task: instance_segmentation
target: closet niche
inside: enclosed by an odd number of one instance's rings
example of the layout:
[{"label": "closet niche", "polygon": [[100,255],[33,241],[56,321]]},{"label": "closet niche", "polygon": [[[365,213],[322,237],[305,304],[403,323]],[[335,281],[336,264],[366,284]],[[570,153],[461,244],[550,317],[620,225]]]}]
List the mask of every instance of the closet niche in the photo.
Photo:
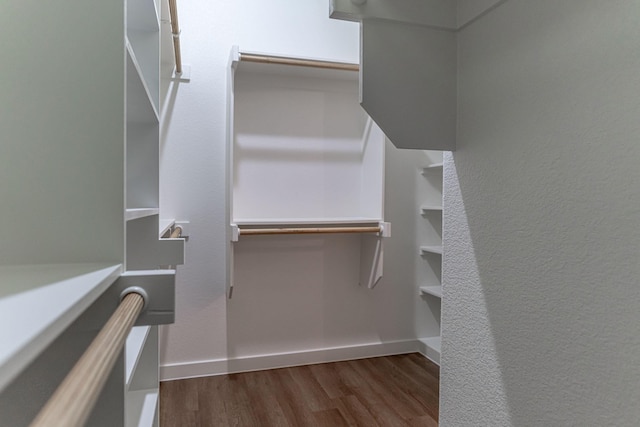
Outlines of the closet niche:
[{"label": "closet niche", "polygon": [[275,235],[330,233],[353,234],[361,239],[360,262],[360,284],[372,288],[382,276],[382,238],[390,235],[390,224],[384,222],[384,151],[385,135],[359,105],[358,65],[241,52],[235,46],[231,53],[229,84],[229,183],[231,280],[229,285],[233,287],[233,255],[235,243],[247,239],[277,239]]}]

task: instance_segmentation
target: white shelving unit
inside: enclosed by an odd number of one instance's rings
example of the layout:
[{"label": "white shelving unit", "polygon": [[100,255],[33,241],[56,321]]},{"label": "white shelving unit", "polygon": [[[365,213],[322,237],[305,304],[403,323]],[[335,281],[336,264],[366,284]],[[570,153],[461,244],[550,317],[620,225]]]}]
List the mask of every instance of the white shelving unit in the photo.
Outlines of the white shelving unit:
[{"label": "white shelving unit", "polygon": [[[143,313],[138,323],[164,323],[172,317],[174,270],[161,270],[160,266],[182,264],[184,256],[183,239],[159,240],[159,96],[160,24],[155,0],[127,0],[123,2],[21,3],[2,24],[15,36],[16,44],[3,52],[7,72],[20,78],[0,80],[3,103],[12,106],[11,114],[0,114],[0,127],[7,142],[0,145],[0,179],[4,182],[0,215],[11,226],[0,241],[0,415],[2,425],[27,426],[117,306],[124,284],[135,281],[155,293],[150,306],[159,300],[158,310]],[[114,368],[87,424],[93,427],[121,427],[126,417],[126,426],[157,426],[158,364],[158,338],[156,326],[137,326],[129,337],[125,357]]]},{"label": "white shelving unit", "polygon": [[420,206],[419,210],[422,220],[418,229],[423,231],[420,235],[424,244],[419,247],[419,253],[422,259],[422,267],[424,271],[418,287],[418,292],[422,300],[422,309],[428,312],[427,318],[435,319],[438,328],[432,326],[425,329],[426,335],[419,339],[420,350],[426,357],[439,364],[440,360],[440,312],[442,295],[441,270],[443,249],[442,244],[442,215],[443,211],[442,198],[442,174],[443,170],[442,153],[428,151],[424,153],[430,161],[419,171],[422,175],[421,183],[425,188],[423,192],[426,198]]},{"label": "white shelving unit", "polygon": [[[385,136],[358,104],[358,73],[352,70],[323,68],[268,62],[242,61],[243,54],[235,47],[231,53],[229,99],[229,154],[228,170],[230,185],[229,195],[231,234],[234,242],[238,227],[262,227],[367,226],[384,224],[384,160]],[[382,234],[366,237],[362,234],[361,282],[372,288],[382,275]],[[230,270],[230,287],[233,283],[233,265]],[[233,264],[234,243],[229,258]],[[313,64],[317,60],[303,60]],[[249,55],[262,57],[262,53]]]}]

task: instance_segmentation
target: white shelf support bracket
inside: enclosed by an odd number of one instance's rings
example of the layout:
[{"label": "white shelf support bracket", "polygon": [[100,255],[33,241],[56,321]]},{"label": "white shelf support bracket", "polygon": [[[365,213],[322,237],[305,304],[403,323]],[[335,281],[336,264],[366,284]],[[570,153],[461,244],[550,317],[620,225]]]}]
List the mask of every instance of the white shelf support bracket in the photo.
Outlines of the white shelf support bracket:
[{"label": "white shelf support bracket", "polygon": [[391,223],[389,222],[380,222],[379,225],[381,230],[380,232],[380,236],[383,237],[391,237]]},{"label": "white shelf support bracket", "polygon": [[237,242],[239,239],[240,234],[240,230],[237,224],[233,224],[233,222],[230,227],[231,227],[231,241],[233,242]]},{"label": "white shelf support bracket", "polygon": [[360,262],[360,285],[372,289],[378,284],[383,275],[384,248],[383,239],[391,236],[391,223],[387,222],[380,222],[379,224],[381,231],[376,235],[362,235],[361,239]]}]

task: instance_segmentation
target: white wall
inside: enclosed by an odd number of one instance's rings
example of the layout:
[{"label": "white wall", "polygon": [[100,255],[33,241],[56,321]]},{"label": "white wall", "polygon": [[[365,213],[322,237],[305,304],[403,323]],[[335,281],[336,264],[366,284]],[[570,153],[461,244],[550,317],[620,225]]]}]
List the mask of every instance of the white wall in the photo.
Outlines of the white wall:
[{"label": "white wall", "polygon": [[444,278],[441,419],[442,426],[633,426],[640,420],[640,333],[640,226],[640,57],[638,53],[640,2],[632,1],[564,0],[510,0],[459,34],[459,150],[445,158]]},{"label": "white wall", "polygon": [[[329,20],[327,0],[289,1],[201,1],[179,2],[183,61],[191,66],[191,82],[169,87],[165,120],[165,135],[161,149],[161,216],[191,221],[190,236],[187,246],[187,264],[178,268],[176,310],[176,323],[162,331],[162,361],[164,378],[198,375],[278,364],[286,357],[254,359],[277,353],[302,352],[340,346],[365,345],[362,354],[380,349],[365,347],[369,344],[391,343],[386,349],[393,351],[404,348],[404,340],[414,339],[413,306],[416,297],[413,270],[405,271],[400,264],[401,249],[396,262],[387,260],[386,281],[372,291],[360,288],[352,280],[356,265],[349,264],[357,250],[353,236],[337,236],[327,239],[303,239],[308,253],[294,252],[287,264],[269,264],[269,253],[260,253],[260,240],[244,246],[243,266],[236,279],[248,284],[237,288],[231,301],[225,299],[225,228],[225,129],[228,56],[232,45],[237,44],[242,50],[358,62],[359,30],[356,23]],[[407,250],[416,250],[397,238],[391,238],[388,248],[395,244]],[[254,360],[248,364],[227,363],[227,358]],[[306,281],[306,288],[292,286]],[[388,208],[387,216],[394,216],[393,208]],[[405,234],[394,225],[394,233]]]}]

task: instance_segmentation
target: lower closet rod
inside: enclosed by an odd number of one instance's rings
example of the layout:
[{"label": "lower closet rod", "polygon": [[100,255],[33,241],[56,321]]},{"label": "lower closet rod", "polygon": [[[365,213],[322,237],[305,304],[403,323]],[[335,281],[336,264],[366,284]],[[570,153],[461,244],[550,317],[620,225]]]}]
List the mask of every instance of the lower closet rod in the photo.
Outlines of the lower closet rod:
[{"label": "lower closet rod", "polygon": [[286,234],[313,234],[346,233],[378,233],[382,232],[382,227],[378,226],[360,227],[334,227],[312,228],[308,227],[302,228],[283,228],[245,229],[239,228],[239,235],[263,235]]},{"label": "lower closet rod", "polygon": [[132,292],[127,294],[101,330],[30,425],[30,427],[49,427],[54,426],[77,427],[84,426],[124,346],[127,337],[143,308],[145,302],[143,296],[138,293]]}]

